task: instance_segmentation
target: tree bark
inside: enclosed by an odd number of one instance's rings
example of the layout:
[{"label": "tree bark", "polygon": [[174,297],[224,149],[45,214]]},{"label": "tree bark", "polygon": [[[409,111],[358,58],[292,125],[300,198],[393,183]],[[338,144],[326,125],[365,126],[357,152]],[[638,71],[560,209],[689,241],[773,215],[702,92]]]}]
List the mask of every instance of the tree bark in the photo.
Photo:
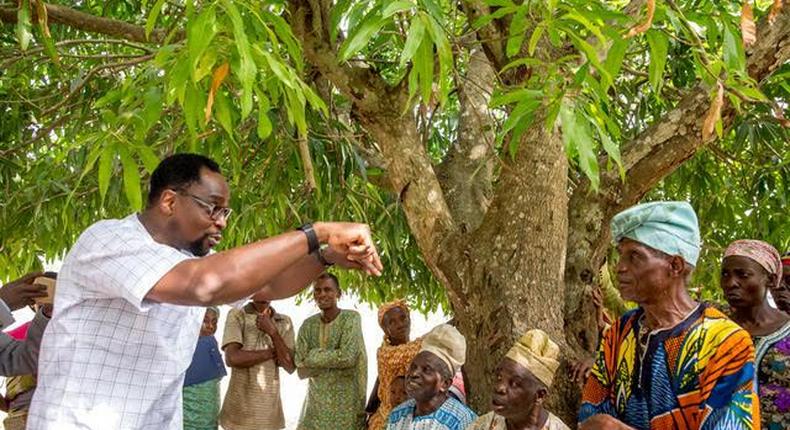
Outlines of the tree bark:
[{"label": "tree bark", "polygon": [[[469,400],[476,410],[483,412],[490,409],[492,376],[500,359],[524,332],[533,328],[544,329],[559,345],[564,345],[563,323],[563,278],[565,258],[565,241],[556,239],[567,237],[567,161],[558,131],[535,126],[524,134],[515,158],[503,165],[493,202],[479,228],[466,238],[450,241],[451,247],[463,252],[444,254],[443,262],[444,272],[453,274],[448,287],[467,298],[463,306],[454,308],[460,329],[467,337],[467,374],[470,380]],[[535,121],[543,125],[542,117]]]},{"label": "tree bark", "polygon": [[470,232],[477,229],[487,210],[493,193],[492,180],[494,174],[496,123],[488,107],[493,91],[496,78],[496,74],[480,45],[476,44],[472,47],[466,75],[458,79],[458,89],[460,109],[457,140],[453,145],[445,159],[437,168],[437,174],[453,217],[463,232]]}]

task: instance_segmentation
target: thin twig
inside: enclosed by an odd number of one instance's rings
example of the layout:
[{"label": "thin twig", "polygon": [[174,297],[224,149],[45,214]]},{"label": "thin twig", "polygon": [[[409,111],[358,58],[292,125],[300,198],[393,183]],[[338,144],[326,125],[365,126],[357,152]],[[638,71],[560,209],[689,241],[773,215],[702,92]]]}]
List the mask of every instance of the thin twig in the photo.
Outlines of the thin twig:
[{"label": "thin twig", "polygon": [[47,116],[61,108],[74,96],[83,89],[88,82],[94,75],[103,70],[119,68],[120,67],[127,67],[142,63],[153,58],[155,54],[148,54],[129,61],[99,65],[91,69],[84,77],[81,82],[70,91],[61,102],[43,112],[41,116]]}]

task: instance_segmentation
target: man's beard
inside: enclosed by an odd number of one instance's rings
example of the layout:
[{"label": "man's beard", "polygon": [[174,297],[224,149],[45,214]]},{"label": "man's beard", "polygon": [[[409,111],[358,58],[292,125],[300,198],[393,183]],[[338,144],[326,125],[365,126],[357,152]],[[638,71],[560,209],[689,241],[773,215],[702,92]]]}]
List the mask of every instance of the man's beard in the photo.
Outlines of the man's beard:
[{"label": "man's beard", "polygon": [[203,257],[209,253],[209,249],[204,247],[205,240],[208,238],[208,235],[204,235],[201,239],[191,242],[188,247],[188,251],[195,256],[199,257]]}]

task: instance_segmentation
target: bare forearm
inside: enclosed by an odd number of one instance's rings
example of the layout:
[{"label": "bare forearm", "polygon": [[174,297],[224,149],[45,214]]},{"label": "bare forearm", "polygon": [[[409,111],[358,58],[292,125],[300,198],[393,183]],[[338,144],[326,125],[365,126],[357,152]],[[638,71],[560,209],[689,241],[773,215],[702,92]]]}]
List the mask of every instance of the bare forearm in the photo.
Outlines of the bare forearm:
[{"label": "bare forearm", "polygon": [[254,295],[254,299],[259,300],[276,300],[290,297],[295,295],[305,288],[312,282],[326,269],[318,260],[315,254],[303,255],[299,260],[274,277],[272,281],[261,289]]},{"label": "bare forearm", "polygon": [[290,348],[286,345],[280,334],[276,332],[271,336],[274,346],[275,356],[277,364],[289,373],[293,373],[295,369],[293,358],[293,353]]},{"label": "bare forearm", "polygon": [[[147,296],[148,300],[185,305],[211,305],[232,302],[252,295],[275,280],[279,274],[307,256],[308,244],[305,234],[299,231],[294,231],[274,237],[198,259],[191,259],[178,264],[160,280]],[[295,294],[298,290],[289,290]]]}]

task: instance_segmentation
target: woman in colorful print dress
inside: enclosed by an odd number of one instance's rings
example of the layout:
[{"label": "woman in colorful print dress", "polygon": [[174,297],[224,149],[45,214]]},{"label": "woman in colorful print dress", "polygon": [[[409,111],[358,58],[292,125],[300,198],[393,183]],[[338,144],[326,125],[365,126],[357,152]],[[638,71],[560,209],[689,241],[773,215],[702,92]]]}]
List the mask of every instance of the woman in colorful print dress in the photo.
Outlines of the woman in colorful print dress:
[{"label": "woman in colorful print dress", "polygon": [[781,281],[782,269],[781,259],[777,250],[767,243],[756,240],[739,240],[729,245],[725,252],[721,269],[721,287],[732,310],[732,319],[749,332],[754,341],[756,370],[755,386],[760,398],[762,429],[767,430],[781,430],[790,429],[790,317],[785,313],[770,306],[767,301],[767,291],[776,288]]}]

